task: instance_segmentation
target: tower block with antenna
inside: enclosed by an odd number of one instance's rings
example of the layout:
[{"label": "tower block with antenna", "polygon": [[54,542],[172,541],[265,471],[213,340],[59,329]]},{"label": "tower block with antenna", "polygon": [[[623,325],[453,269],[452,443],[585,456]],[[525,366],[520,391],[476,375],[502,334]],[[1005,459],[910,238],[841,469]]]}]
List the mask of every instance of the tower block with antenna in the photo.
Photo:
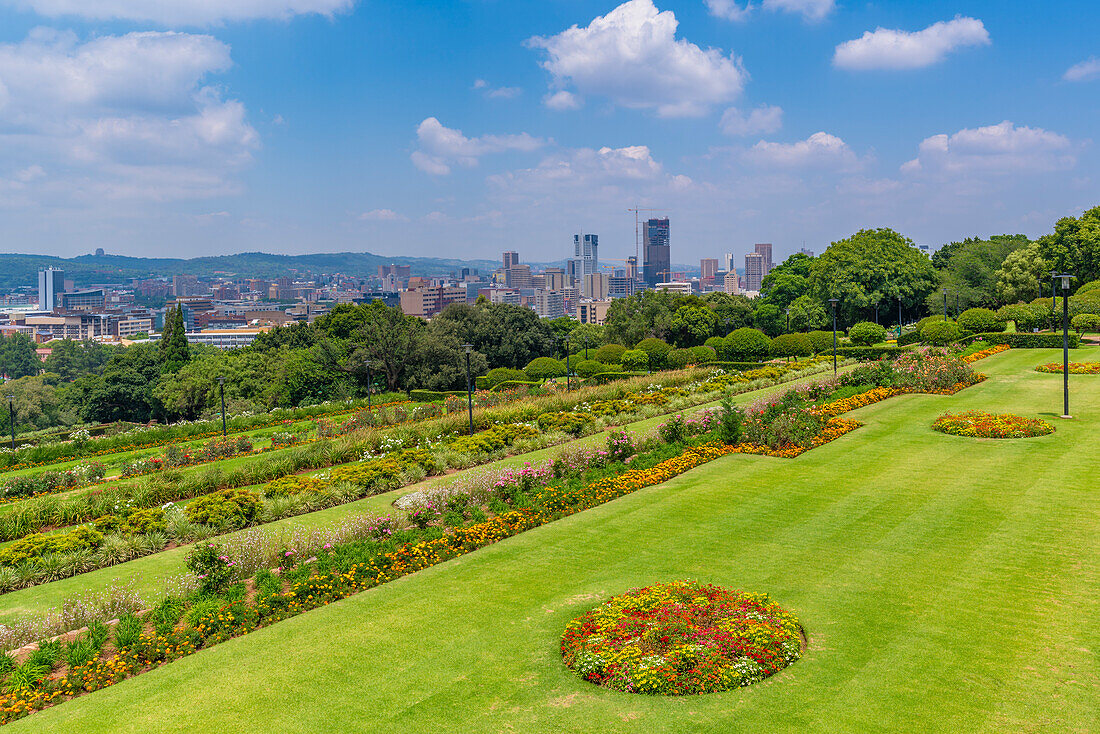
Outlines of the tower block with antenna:
[{"label": "tower block with antenna", "polygon": [[640,212],[658,212],[666,210],[654,208],[639,208],[636,206],[633,208],[629,208],[627,212],[633,212],[635,216],[635,261],[638,275],[643,272],[640,254],[641,231],[640,228]]}]

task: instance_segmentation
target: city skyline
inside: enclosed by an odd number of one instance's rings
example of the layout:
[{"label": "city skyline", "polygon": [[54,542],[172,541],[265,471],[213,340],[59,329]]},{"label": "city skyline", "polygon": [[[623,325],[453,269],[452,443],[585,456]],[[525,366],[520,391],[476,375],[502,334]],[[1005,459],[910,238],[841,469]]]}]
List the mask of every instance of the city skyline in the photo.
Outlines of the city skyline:
[{"label": "city skyline", "polygon": [[73,6],[36,0],[0,0],[0,125],[6,145],[0,146],[0,234],[6,251],[72,255],[95,251],[140,255],[265,251],[279,253],[368,251],[384,255],[495,257],[506,248],[546,253],[577,231],[599,231],[606,257],[634,255],[631,207],[656,209],[676,220],[676,252],[683,263],[773,241],[777,263],[804,246],[815,251],[864,227],[890,227],[931,248],[969,236],[1019,232],[1034,237],[1100,199],[1093,131],[1097,129],[1098,50],[1088,31],[1100,10],[1084,1],[1012,9],[995,2],[904,2],[856,7],[823,0],[752,5],[731,0],[689,0],[523,4],[436,3],[429,7],[369,5],[354,0],[198,5],[177,0],[142,6],[94,0]]}]

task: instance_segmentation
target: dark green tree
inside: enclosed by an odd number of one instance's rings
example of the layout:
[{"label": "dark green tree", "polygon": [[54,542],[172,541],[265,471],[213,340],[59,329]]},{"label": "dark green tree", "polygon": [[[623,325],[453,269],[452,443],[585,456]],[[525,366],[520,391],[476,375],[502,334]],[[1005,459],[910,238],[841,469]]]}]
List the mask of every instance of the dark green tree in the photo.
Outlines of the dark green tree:
[{"label": "dark green tree", "polygon": [[785,313],[777,306],[770,303],[764,303],[757,308],[753,316],[753,323],[755,327],[769,336],[774,338],[785,331],[786,323]]},{"label": "dark green tree", "polygon": [[190,348],[187,340],[186,329],[181,306],[178,306],[165,315],[165,329],[159,347],[160,354],[162,363],[166,372],[175,372],[190,360]]},{"label": "dark green tree", "polygon": [[673,315],[671,322],[671,337],[675,345],[682,348],[701,345],[714,334],[718,321],[718,316],[712,309],[704,305],[688,306],[679,307]]},{"label": "dark green tree", "polygon": [[1054,270],[1075,275],[1074,287],[1100,278],[1100,205],[1084,212],[1079,218],[1069,217],[1062,218],[1056,223],[1054,232],[1039,238],[1038,242],[1040,255]]},{"label": "dark green tree", "polygon": [[802,253],[796,253],[777,266],[764,277],[761,286],[761,300],[782,309],[788,307],[795,299],[809,293],[810,279],[814,258]]},{"label": "dark green tree", "polygon": [[43,366],[37,355],[35,342],[24,333],[17,332],[7,337],[3,337],[0,343],[0,371],[9,379],[17,379],[22,377],[38,375]]}]

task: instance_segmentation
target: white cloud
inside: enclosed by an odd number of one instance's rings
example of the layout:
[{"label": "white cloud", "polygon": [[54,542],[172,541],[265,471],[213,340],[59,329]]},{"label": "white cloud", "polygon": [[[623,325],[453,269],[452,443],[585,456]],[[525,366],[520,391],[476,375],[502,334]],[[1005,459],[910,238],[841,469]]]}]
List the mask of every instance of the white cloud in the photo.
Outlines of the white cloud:
[{"label": "white cloud", "polygon": [[752,8],[751,3],[747,2],[743,5],[735,0],[705,0],[705,3],[711,15],[727,20],[738,21],[745,20],[750,15]]},{"label": "white cloud", "polygon": [[858,158],[848,145],[840,138],[824,132],[817,132],[804,140],[791,143],[781,143],[762,141],[755,144],[746,154],[747,159],[755,165],[784,168],[827,168],[844,170],[857,168],[859,164]]},{"label": "white cloud", "polygon": [[492,87],[485,79],[476,79],[473,85],[473,89],[482,91],[483,96],[490,99],[511,99],[519,96],[523,90],[519,87],[510,87],[506,86],[498,87]]},{"label": "white cloud", "polygon": [[[822,20],[835,9],[835,0],[763,0],[762,5],[763,9],[775,12],[788,12],[802,15],[804,20],[814,22]],[[746,20],[754,8],[750,1],[742,3],[737,0],[704,0],[710,13],[716,17],[734,21]]]},{"label": "white cloud", "polygon": [[764,133],[774,133],[782,127],[782,107],[767,105],[763,105],[751,111],[747,116],[737,108],[729,108],[723,114],[719,123],[719,127],[724,134],[732,136],[743,136]]},{"label": "white cloud", "polygon": [[297,15],[314,14],[329,16],[349,10],[354,6],[356,0],[0,0],[0,5],[31,11],[46,17],[74,16],[87,19],[145,21],[163,24],[206,25],[224,22],[257,19],[287,20]]},{"label": "white cloud", "polygon": [[549,93],[542,99],[545,106],[551,109],[559,111],[575,110],[581,106],[581,100],[575,95],[568,91],[563,90],[552,93]]},{"label": "white cloud", "polygon": [[555,90],[571,86],[581,94],[607,97],[623,107],[635,109],[655,109],[660,116],[671,117],[702,115],[713,105],[732,100],[739,95],[748,76],[736,56],[725,57],[719,49],[704,49],[683,39],[676,39],[677,21],[672,11],[659,12],[651,0],[629,0],[605,15],[595,18],[584,28],[574,26],[552,37],[535,37],[528,40],[528,46],[544,49],[549,57],[541,65],[552,74]]},{"label": "white cloud", "polygon": [[926,67],[942,61],[950,52],[962,47],[990,45],[990,37],[981,20],[968,17],[956,16],[954,20],[938,22],[920,31],[914,32],[880,28],[865,32],[861,38],[844,42],[836,47],[833,62],[836,67],[857,70],[882,69],[913,69]]},{"label": "white cloud", "polygon": [[941,134],[929,137],[920,143],[918,157],[904,164],[900,169],[906,173],[916,175],[961,175],[975,173],[1009,174],[1066,170],[1076,165],[1076,155],[1073,144],[1066,136],[1039,128],[1016,126],[1008,120],[997,125],[961,130],[951,135]]},{"label": "white cloud", "polygon": [[650,149],[646,146],[627,146],[620,148],[603,147],[598,149],[586,148],[568,150],[544,158],[536,167],[492,176],[488,180],[499,189],[507,192],[533,190],[553,191],[558,188],[574,191],[622,185],[632,186],[648,182],[670,182],[676,178],[680,185],[691,182],[687,177],[672,177],[665,173],[662,165],[652,157]]},{"label": "white cloud", "polygon": [[1100,78],[1100,58],[1094,56],[1070,67],[1063,76],[1064,81],[1085,81],[1097,78]]},{"label": "white cloud", "polygon": [[414,165],[432,175],[445,175],[450,173],[452,163],[468,167],[476,166],[479,158],[483,155],[508,151],[520,151],[529,152],[544,146],[547,141],[523,133],[516,135],[488,135],[472,138],[467,137],[458,129],[447,128],[433,116],[422,121],[416,129],[420,148],[411,155]]},{"label": "white cloud", "polygon": [[369,211],[360,214],[358,218],[364,221],[387,222],[405,222],[409,221],[406,216],[390,209],[383,208]]},{"label": "white cloud", "polygon": [[164,200],[232,192],[240,188],[230,176],[249,162],[259,142],[242,102],[223,99],[217,88],[201,85],[207,75],[227,70],[231,65],[229,46],[207,35],[147,32],[98,37],[83,43],[74,34],[35,28],[22,43],[0,45],[0,87],[5,90],[0,112],[0,147],[10,159],[25,159],[31,168],[45,166],[51,169],[49,192],[83,196],[118,196]]}]

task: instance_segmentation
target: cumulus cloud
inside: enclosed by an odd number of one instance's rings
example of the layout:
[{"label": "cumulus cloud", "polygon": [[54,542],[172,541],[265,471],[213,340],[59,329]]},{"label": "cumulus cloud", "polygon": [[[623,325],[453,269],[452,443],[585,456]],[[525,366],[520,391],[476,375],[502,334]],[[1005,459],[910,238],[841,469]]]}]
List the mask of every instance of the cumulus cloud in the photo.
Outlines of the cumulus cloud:
[{"label": "cumulus cloud", "polygon": [[609,187],[632,186],[648,183],[671,183],[675,180],[680,185],[687,185],[691,181],[686,177],[669,176],[647,146],[628,146],[619,148],[603,147],[598,149],[586,148],[568,150],[545,157],[536,167],[492,176],[488,180],[499,189],[510,193],[538,191],[548,193],[560,188],[564,190],[590,192],[605,190]]},{"label": "cumulus cloud", "polygon": [[579,108],[582,104],[580,99],[573,93],[563,90],[552,93],[549,93],[542,99],[545,106],[551,109],[559,111],[574,110]]},{"label": "cumulus cloud", "polygon": [[358,218],[363,221],[386,222],[405,222],[409,221],[408,217],[391,209],[383,208],[368,211],[360,214]]},{"label": "cumulus cloud", "polygon": [[471,138],[466,136],[459,130],[446,127],[435,117],[429,117],[422,121],[417,128],[417,135],[420,148],[410,155],[415,166],[432,175],[445,175],[450,173],[453,164],[469,167],[476,166],[480,157],[487,154],[509,151],[532,151],[544,146],[547,141],[522,133],[515,135],[488,135]]},{"label": "cumulus cloud", "polygon": [[928,137],[920,143],[917,158],[902,165],[901,171],[913,175],[962,175],[976,173],[1008,174],[1065,170],[1073,167],[1077,161],[1073,143],[1063,135],[1042,129],[1015,125],[1007,120],[999,124],[972,129],[963,129],[951,135],[941,134]]},{"label": "cumulus cloud", "polygon": [[227,70],[231,65],[229,47],[211,36],[149,32],[95,38],[82,43],[74,34],[36,28],[22,43],[0,45],[0,86],[4,91],[0,114],[0,144],[12,158],[25,157],[32,166],[46,165],[58,176],[51,183],[55,192],[59,187],[96,195],[167,199],[227,193],[239,188],[230,175],[249,162],[259,141],[241,101],[223,99],[220,90],[202,83],[209,74]]},{"label": "cumulus cloud", "polygon": [[[763,9],[778,12],[788,12],[802,15],[805,20],[813,22],[820,21],[830,14],[835,8],[835,0],[763,0],[762,5]],[[710,13],[716,17],[736,21],[746,20],[754,8],[750,2],[741,3],[736,0],[704,0]]]},{"label": "cumulus cloud", "polygon": [[704,49],[684,39],[676,39],[678,23],[672,11],[659,12],[651,0],[629,0],[605,15],[597,17],[585,27],[574,26],[552,37],[535,37],[528,40],[528,46],[545,50],[548,58],[540,64],[553,76],[553,89],[573,88],[580,94],[607,97],[620,106],[635,109],[655,109],[661,117],[700,116],[714,105],[730,101],[739,95],[748,76],[737,57],[724,55],[719,49]]},{"label": "cumulus cloud", "polygon": [[356,0],[84,0],[0,0],[0,5],[34,12],[45,17],[60,17],[73,16],[87,19],[145,21],[162,24],[207,25],[230,21],[261,19],[286,20],[298,15],[313,14],[328,16],[349,10],[354,6]]},{"label": "cumulus cloud", "polygon": [[723,114],[719,123],[719,127],[724,134],[731,136],[742,136],[765,133],[774,133],[782,127],[782,107],[767,105],[763,105],[751,111],[747,116],[737,108],[729,108]]},{"label": "cumulus cloud", "polygon": [[1063,78],[1066,81],[1085,81],[1100,78],[1100,58],[1094,56],[1072,66],[1064,73]]},{"label": "cumulus cloud", "polygon": [[855,70],[888,69],[910,69],[923,68],[944,60],[949,53],[962,47],[990,45],[990,37],[981,20],[968,17],[957,16],[953,20],[938,22],[922,30],[914,32],[881,28],[865,32],[862,37],[842,43],[836,47],[833,62],[836,67]]},{"label": "cumulus cloud", "polygon": [[817,132],[803,140],[792,143],[783,143],[760,141],[746,152],[746,159],[759,166],[783,168],[828,168],[844,170],[857,168],[859,163],[857,156],[841,138],[824,132]]}]

